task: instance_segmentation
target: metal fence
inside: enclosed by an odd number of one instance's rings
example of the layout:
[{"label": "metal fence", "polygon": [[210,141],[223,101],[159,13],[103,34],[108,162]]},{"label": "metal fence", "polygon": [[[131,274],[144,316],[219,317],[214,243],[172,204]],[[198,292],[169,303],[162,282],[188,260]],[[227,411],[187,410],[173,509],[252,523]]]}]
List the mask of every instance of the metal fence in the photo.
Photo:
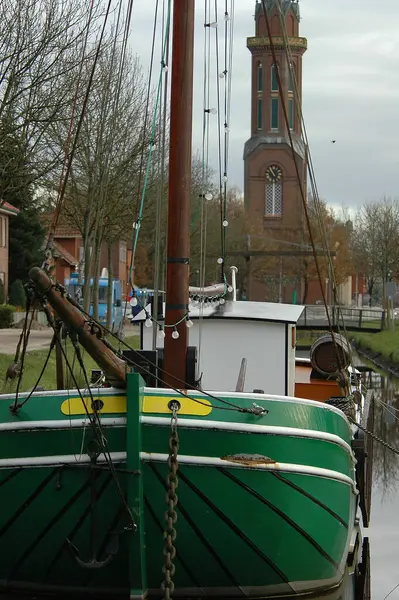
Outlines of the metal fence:
[{"label": "metal fence", "polygon": [[331,306],[327,308],[324,306],[309,305],[304,307],[304,310],[298,322],[298,327],[315,329],[316,327],[324,328],[328,326],[328,314],[332,325],[336,327],[345,325],[347,328],[359,330],[374,330],[381,331],[384,327],[386,316],[386,310],[378,308],[356,308]]}]

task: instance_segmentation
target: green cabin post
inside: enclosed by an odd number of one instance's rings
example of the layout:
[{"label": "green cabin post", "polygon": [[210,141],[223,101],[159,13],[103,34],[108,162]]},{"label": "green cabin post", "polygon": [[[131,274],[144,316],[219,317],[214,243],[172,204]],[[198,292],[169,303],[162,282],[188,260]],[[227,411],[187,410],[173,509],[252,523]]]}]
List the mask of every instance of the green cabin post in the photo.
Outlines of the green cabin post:
[{"label": "green cabin post", "polygon": [[127,501],[136,523],[137,529],[131,536],[131,540],[129,548],[130,598],[139,600],[146,598],[147,592],[145,537],[144,508],[143,476],[140,455],[142,449],[141,440],[141,429],[140,416],[142,412],[143,396],[142,380],[137,373],[127,373],[127,414],[126,437],[127,461],[126,467],[128,472],[137,472],[137,474],[128,474]]}]

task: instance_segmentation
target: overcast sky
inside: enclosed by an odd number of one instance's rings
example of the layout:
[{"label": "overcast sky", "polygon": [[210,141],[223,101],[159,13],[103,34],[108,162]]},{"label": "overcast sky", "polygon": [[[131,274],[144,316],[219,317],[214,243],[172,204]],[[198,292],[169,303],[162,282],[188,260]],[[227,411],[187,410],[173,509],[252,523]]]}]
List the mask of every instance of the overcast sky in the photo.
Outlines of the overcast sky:
[{"label": "overcast sky", "polygon": [[[308,37],[308,51],[304,54],[303,107],[319,193],[330,205],[339,206],[343,204],[355,208],[368,200],[375,200],[384,196],[399,197],[399,152],[398,148],[399,78],[399,37],[397,33],[399,18],[399,3],[395,0],[384,0],[383,7],[373,0],[301,0],[301,35]],[[235,0],[234,60],[232,82],[229,184],[243,188],[243,147],[250,134],[250,54],[246,47],[246,37],[254,35],[254,0]],[[195,56],[195,88],[193,150],[201,151],[201,142],[203,103],[203,54],[204,32],[203,0],[197,0],[197,18]],[[139,54],[144,67],[148,69],[155,0],[134,0],[132,25],[132,48]],[[211,165],[217,167],[217,137],[215,128],[211,136]],[[219,34],[222,39],[224,3],[220,0],[220,20]],[[216,81],[216,66],[213,58],[212,79]],[[211,104],[216,105],[215,92]],[[221,52],[223,56],[223,44],[221,38]],[[154,66],[157,73],[159,61]]]}]

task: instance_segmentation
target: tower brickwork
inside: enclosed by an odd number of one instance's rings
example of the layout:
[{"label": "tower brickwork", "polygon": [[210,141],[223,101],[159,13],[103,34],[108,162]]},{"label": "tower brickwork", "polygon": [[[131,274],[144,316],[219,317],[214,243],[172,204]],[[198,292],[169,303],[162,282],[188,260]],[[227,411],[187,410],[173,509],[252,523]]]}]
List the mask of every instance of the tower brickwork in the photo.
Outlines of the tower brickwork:
[{"label": "tower brickwork", "polygon": [[[302,57],[307,48],[307,40],[299,35],[300,14],[298,0],[266,0],[265,4],[278,67],[279,79],[276,71],[262,3],[257,2],[255,9],[255,36],[247,38],[247,46],[251,54],[252,69],[251,86],[251,135],[244,147],[244,191],[246,214],[249,221],[258,224],[262,236],[294,242],[302,240],[303,224],[303,205],[301,193],[301,184],[305,187],[306,169],[306,152],[301,137],[301,123],[295,97],[295,80],[300,103],[302,99]],[[247,297],[252,300],[272,299],[266,292],[267,282],[248,276]],[[288,61],[284,43],[284,34],[281,24],[280,10],[283,17],[290,50],[291,68]],[[295,151],[295,159],[303,183],[299,183],[289,137],[290,131]],[[285,286],[289,298],[284,297],[284,301],[291,301],[292,288]],[[286,108],[288,126],[284,118],[283,101]],[[277,261],[281,279],[281,262]],[[276,269],[271,264],[271,271]],[[280,79],[282,95],[279,88]]]}]

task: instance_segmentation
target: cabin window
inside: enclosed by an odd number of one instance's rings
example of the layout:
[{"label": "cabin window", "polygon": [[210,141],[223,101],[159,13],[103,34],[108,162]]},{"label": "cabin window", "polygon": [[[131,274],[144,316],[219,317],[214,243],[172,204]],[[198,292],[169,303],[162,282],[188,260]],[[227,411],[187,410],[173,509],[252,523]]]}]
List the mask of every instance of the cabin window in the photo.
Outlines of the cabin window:
[{"label": "cabin window", "polygon": [[102,287],[99,287],[99,303],[106,303],[107,301],[107,290],[108,288],[104,286],[100,286]]},{"label": "cabin window", "polygon": [[277,73],[275,64],[273,64],[271,68],[271,91],[273,92],[277,92],[279,91],[278,84]]},{"label": "cabin window", "polygon": [[265,212],[265,216],[281,216],[282,212],[282,180],[277,182],[267,182],[266,185]]},{"label": "cabin window", "polygon": [[263,105],[262,100],[260,97],[257,101],[257,129],[260,130],[263,128],[263,115],[262,111]]},{"label": "cabin window", "polygon": [[257,66],[257,90],[258,92],[262,92],[263,90],[263,72],[262,63],[258,63]]},{"label": "cabin window", "polygon": [[272,98],[271,101],[271,130],[278,130],[279,126],[279,99],[277,98]]}]

